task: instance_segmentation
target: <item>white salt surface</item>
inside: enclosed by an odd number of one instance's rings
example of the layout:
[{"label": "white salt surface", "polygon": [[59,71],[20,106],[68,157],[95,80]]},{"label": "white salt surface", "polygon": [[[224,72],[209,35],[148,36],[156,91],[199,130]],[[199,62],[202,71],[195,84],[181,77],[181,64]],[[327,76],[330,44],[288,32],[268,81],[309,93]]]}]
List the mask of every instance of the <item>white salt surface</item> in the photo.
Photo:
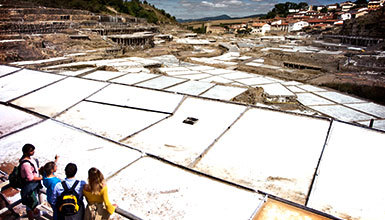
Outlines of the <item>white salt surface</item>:
[{"label": "white salt surface", "polygon": [[76,76],[85,74],[90,73],[96,70],[98,68],[83,68],[85,69],[81,69],[76,71],[63,71],[58,74],[69,76]]},{"label": "white salt surface", "polygon": [[135,215],[144,219],[224,219],[228,220],[239,219],[249,219],[263,199],[261,195],[240,189],[193,173],[153,159],[146,157],[134,163],[109,180],[108,182],[110,198],[122,208],[129,211]]},{"label": "white salt surface", "polygon": [[228,86],[216,85],[216,86],[212,88],[200,96],[209,98],[225,100],[230,100],[240,94],[246,91],[248,89],[244,88],[234,87]]},{"label": "white salt surface", "polygon": [[197,80],[204,79],[212,76],[209,74],[205,74],[201,73],[199,74],[184,75],[180,75],[177,77],[193,80]]},{"label": "white salt surface", "polygon": [[70,77],[28,95],[18,99],[12,102],[14,104],[51,117],[54,116],[79,102],[92,94],[106,85],[105,83],[83,79]]},{"label": "white salt surface", "polygon": [[216,84],[206,82],[196,81],[191,80],[178,85],[172,87],[167,89],[167,91],[169,91],[181,93],[191,95],[199,95],[215,85]]},{"label": "white salt surface", "polygon": [[165,92],[133,87],[120,85],[109,85],[109,86],[100,91],[87,99],[92,101],[130,107],[149,110],[169,113],[173,112],[181,101],[184,96]]},{"label": "white salt surface", "polygon": [[308,106],[311,105],[327,105],[336,104],[332,102],[320,97],[310,93],[298,93],[297,96],[297,100],[304,105]]},{"label": "white salt surface", "polygon": [[325,90],[325,89],[310,85],[303,84],[305,85],[296,85],[300,88],[305,90],[309,92],[325,92],[328,90]]},{"label": "white salt surface", "polygon": [[359,112],[343,106],[339,105],[328,105],[324,106],[311,106],[311,108],[322,113],[334,118],[344,121],[352,122],[354,121],[369,120],[373,118],[372,116]]},{"label": "white salt surface", "polygon": [[221,69],[217,68],[215,69],[211,69],[202,71],[202,72],[207,73],[213,75],[220,75],[232,73],[234,72],[233,70]]},{"label": "white salt surface", "polygon": [[265,93],[269,96],[280,96],[289,97],[293,97],[297,96],[285,87],[279,83],[273,83],[275,84],[260,85],[257,87],[261,87],[264,89],[264,93]]},{"label": "white salt surface", "polygon": [[41,72],[25,69],[17,72],[0,78],[0,101],[5,102],[23,95],[47,85],[54,82],[64,78],[64,76],[62,76]]},{"label": "white salt surface", "polygon": [[97,71],[93,72],[82,77],[84,78],[93,79],[95,80],[108,81],[108,80],[116,78],[126,74],[127,73],[121,72],[103,71]]},{"label": "white salt surface", "polygon": [[314,92],[318,95],[333,101],[341,104],[356,103],[361,103],[366,101],[362,100],[361,100],[347,95],[336,92]]},{"label": "white salt surface", "polygon": [[164,72],[176,72],[185,71],[189,71],[191,70],[186,67],[162,67],[164,68],[159,68],[159,71]]},{"label": "white salt surface", "polygon": [[[252,77],[254,78],[240,79],[235,80],[235,81],[249,86],[265,84],[272,83],[274,83],[274,81],[267,79],[263,77]],[[227,77],[225,76],[224,76],[222,77]]]},{"label": "white salt surface", "polygon": [[27,143],[33,144],[36,148],[35,153],[35,157],[39,159],[40,164],[43,165],[47,162],[53,161],[56,154],[60,156],[58,163],[58,169],[56,173],[60,178],[64,178],[64,167],[70,162],[77,164],[78,168],[77,178],[86,180],[88,169],[94,166],[101,170],[106,178],[114,174],[141,156],[139,152],[113,143],[75,129],[50,120],[44,122],[6,137],[0,139],[0,147],[2,150],[0,157],[0,163],[16,163],[22,155],[22,146]]},{"label": "white salt surface", "polygon": [[296,86],[287,86],[287,88],[291,91],[295,93],[300,93],[307,92],[305,90],[301,89]]},{"label": "white salt surface", "polygon": [[9,66],[4,65],[0,65],[0,77],[7,74],[14,72],[20,69],[21,68]]},{"label": "white salt surface", "polygon": [[234,81],[226,79],[219,76],[212,76],[214,77],[210,77],[199,80],[200,81],[204,82],[219,83],[231,83]]},{"label": "white salt surface", "polygon": [[[230,126],[240,114],[244,111],[246,107],[232,104],[222,103],[207,100],[203,100],[192,98],[187,98],[182,104],[173,116],[140,133],[125,141],[129,145],[142,150],[159,156],[186,166],[192,162]],[[184,123],[182,122],[190,116],[199,120],[193,125]]]},{"label": "white salt surface", "polygon": [[190,70],[199,71],[214,70],[215,68],[210,66],[198,65],[196,66],[188,67]]},{"label": "white salt surface", "polygon": [[261,67],[265,68],[278,70],[279,69],[283,69],[281,67],[277,66],[269,65],[265,64],[264,63]]},{"label": "white salt surface", "polygon": [[1,137],[10,133],[18,130],[33,124],[42,120],[42,119],[14,108],[2,105],[0,105],[0,137]]},{"label": "white salt surface", "polygon": [[254,74],[250,74],[245,72],[235,71],[232,72],[228,74],[222,75],[221,77],[232,80],[238,79],[242,79],[254,77],[255,76]]},{"label": "white salt surface", "polygon": [[250,62],[246,64],[246,65],[250,66],[259,67],[263,65],[262,63],[258,63]]},{"label": "white salt surface", "polygon": [[375,120],[373,124],[373,128],[374,128],[385,131],[385,120]]},{"label": "white salt surface", "polygon": [[162,63],[160,62],[152,59],[137,57],[127,57],[129,58],[125,58],[129,61],[137,62],[143,65],[144,66],[149,66],[158,65]]},{"label": "white salt surface", "polygon": [[82,102],[69,110],[58,117],[56,119],[99,135],[118,141],[135,133],[169,116],[169,114],[159,113],[140,110],[120,107],[103,104],[99,104],[90,102]]},{"label": "white salt surface", "polygon": [[383,219],[385,211],[384,203],[385,205],[385,177],[382,170],[385,166],[385,161],[383,157],[385,153],[384,142],[385,144],[385,134],[346,124],[337,122],[333,122],[330,138],[324,152],[321,162],[318,176],[315,183],[314,189],[311,194],[309,202],[310,207],[326,212],[341,218],[348,216],[352,219]]},{"label": "white salt surface", "polygon": [[197,164],[194,168],[206,173],[233,182],[256,189],[268,192],[286,199],[303,204],[305,200],[321,151],[325,141],[327,132],[329,125],[329,121],[316,119],[260,109],[250,109],[229,129]]},{"label": "white salt surface", "polygon": [[184,44],[199,45],[207,45],[211,43],[207,40],[193,39],[185,38],[183,39],[178,39],[177,38],[176,43]]},{"label": "white salt surface", "polygon": [[347,104],[347,106],[348,106],[355,109],[368,113],[381,118],[385,118],[385,106],[380,105],[373,103],[362,103],[360,104]]},{"label": "white salt surface", "polygon": [[302,83],[295,81],[286,81],[282,82],[283,85],[288,86],[293,86],[302,85]]},{"label": "white salt surface", "polygon": [[177,78],[165,76],[163,76],[153,79],[137,84],[139,86],[156,89],[163,89],[177,84],[183,82],[187,80],[185,79]]},{"label": "white salt surface", "polygon": [[112,82],[123,83],[121,84],[131,85],[145,81],[151,79],[155,78],[160,76],[160,75],[148,73],[131,73],[112,80],[110,81]]}]

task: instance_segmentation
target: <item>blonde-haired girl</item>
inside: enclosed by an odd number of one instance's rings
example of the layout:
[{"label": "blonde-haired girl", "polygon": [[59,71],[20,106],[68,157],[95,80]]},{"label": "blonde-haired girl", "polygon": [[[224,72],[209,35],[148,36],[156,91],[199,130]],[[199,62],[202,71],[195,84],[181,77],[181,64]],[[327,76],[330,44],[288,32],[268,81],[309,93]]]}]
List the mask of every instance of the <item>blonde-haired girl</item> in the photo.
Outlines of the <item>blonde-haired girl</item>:
[{"label": "blonde-haired girl", "polygon": [[83,193],[87,200],[88,204],[86,208],[84,219],[87,220],[101,219],[105,220],[109,219],[110,215],[114,213],[116,206],[111,204],[108,197],[107,186],[105,182],[104,177],[100,170],[94,167],[89,169],[88,174],[88,184],[85,185],[83,189]]}]

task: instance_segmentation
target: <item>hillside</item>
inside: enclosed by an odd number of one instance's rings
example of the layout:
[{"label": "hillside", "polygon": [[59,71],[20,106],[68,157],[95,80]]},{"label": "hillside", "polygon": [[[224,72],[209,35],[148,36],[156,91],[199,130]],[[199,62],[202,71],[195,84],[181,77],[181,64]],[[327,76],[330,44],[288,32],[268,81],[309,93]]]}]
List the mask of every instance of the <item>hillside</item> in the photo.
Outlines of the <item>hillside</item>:
[{"label": "hillside", "polygon": [[149,23],[154,23],[158,24],[163,23],[176,23],[176,19],[165,11],[161,9],[157,9],[154,5],[148,4],[145,0],[143,3],[138,0],[124,1],[126,0],[25,0],[21,1],[17,0],[0,0],[0,4],[6,2],[16,6],[17,5],[29,5],[50,7],[57,8],[74,9],[78,9],[90,11],[96,13],[103,13],[110,14],[114,13],[110,9],[112,8],[118,12],[131,15],[137,17],[141,18],[145,18]]},{"label": "hillside", "polygon": [[340,30],[339,34],[345,35],[356,36],[360,36],[380,38],[385,38],[385,7],[382,7],[382,8],[376,11],[367,14],[356,19],[352,19],[344,23],[341,30]]}]

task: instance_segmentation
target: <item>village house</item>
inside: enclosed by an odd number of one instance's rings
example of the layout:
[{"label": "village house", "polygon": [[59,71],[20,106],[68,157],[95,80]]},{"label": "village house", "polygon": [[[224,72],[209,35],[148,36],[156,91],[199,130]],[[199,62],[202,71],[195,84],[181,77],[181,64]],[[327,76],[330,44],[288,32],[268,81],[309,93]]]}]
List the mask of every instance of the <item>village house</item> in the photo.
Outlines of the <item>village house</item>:
[{"label": "village house", "polygon": [[270,31],[279,32],[288,32],[288,23],[284,22],[282,20],[275,22],[271,23],[271,27]]},{"label": "village house", "polygon": [[271,27],[269,24],[265,23],[252,23],[251,25],[251,29],[252,29],[250,33],[252,34],[265,35],[265,33],[270,31]]},{"label": "village house", "polygon": [[352,12],[352,18],[357,18],[366,14],[369,13],[368,10],[368,8],[359,8],[361,9],[357,9]]},{"label": "village house", "polygon": [[290,23],[289,21],[288,28],[288,32],[298,31],[303,29],[305,27],[309,26],[309,23],[305,21],[291,21]]},{"label": "village house", "polygon": [[368,9],[371,10],[376,10],[381,7],[384,6],[385,0],[370,0],[368,4]]},{"label": "village house", "polygon": [[349,1],[345,2],[344,2],[340,4],[341,8],[342,11],[346,12],[350,10],[351,8],[355,6],[355,4]]},{"label": "village house", "polygon": [[330,11],[331,10],[337,10],[339,8],[339,4],[338,3],[334,3],[336,4],[327,5],[327,9]]}]

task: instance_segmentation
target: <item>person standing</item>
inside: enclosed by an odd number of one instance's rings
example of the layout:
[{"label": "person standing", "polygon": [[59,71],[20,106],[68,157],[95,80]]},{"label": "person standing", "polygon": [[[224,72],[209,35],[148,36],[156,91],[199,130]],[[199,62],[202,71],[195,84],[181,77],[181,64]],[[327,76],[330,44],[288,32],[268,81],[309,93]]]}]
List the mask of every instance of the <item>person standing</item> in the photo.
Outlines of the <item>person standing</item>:
[{"label": "person standing", "polygon": [[88,172],[88,184],[86,184],[83,190],[83,193],[86,198],[88,204],[86,208],[85,213],[84,220],[94,220],[96,219],[101,220],[105,220],[109,219],[110,215],[114,213],[117,205],[112,205],[109,200],[108,195],[107,186],[103,175],[99,169],[95,168],[90,168]]},{"label": "person standing", "polygon": [[57,211],[54,204],[52,200],[54,188],[55,188],[56,184],[61,182],[61,181],[57,176],[56,178],[55,173],[57,169],[57,165],[56,165],[58,158],[57,154],[55,157],[55,161],[54,162],[52,161],[45,164],[43,168],[43,185],[46,187],[47,191],[46,196],[47,194],[47,200],[49,204],[50,204],[53,211],[53,219],[56,220],[57,220]]},{"label": "person standing", "polygon": [[[56,185],[53,191],[52,200],[53,204],[56,207],[58,215],[57,215],[59,220],[82,220],[84,216],[83,192],[83,188],[86,183],[82,180],[76,180],[75,176],[77,172],[77,168],[76,164],[70,163],[65,166],[65,173],[66,177],[65,180],[60,183],[56,184]],[[68,210],[70,210],[72,205],[72,213],[68,213]],[[68,200],[64,203],[63,202],[64,200]]]},{"label": "person standing", "polygon": [[38,171],[39,168],[38,161],[32,157],[35,152],[35,147],[31,144],[25,144],[22,149],[23,155],[19,161],[21,165],[20,168],[20,175],[24,182],[23,186],[20,191],[22,202],[22,204],[26,205],[28,219],[30,220],[34,219],[34,215],[38,215],[40,211],[36,208],[39,203],[38,198],[39,191],[42,187],[41,182],[42,178]]}]

